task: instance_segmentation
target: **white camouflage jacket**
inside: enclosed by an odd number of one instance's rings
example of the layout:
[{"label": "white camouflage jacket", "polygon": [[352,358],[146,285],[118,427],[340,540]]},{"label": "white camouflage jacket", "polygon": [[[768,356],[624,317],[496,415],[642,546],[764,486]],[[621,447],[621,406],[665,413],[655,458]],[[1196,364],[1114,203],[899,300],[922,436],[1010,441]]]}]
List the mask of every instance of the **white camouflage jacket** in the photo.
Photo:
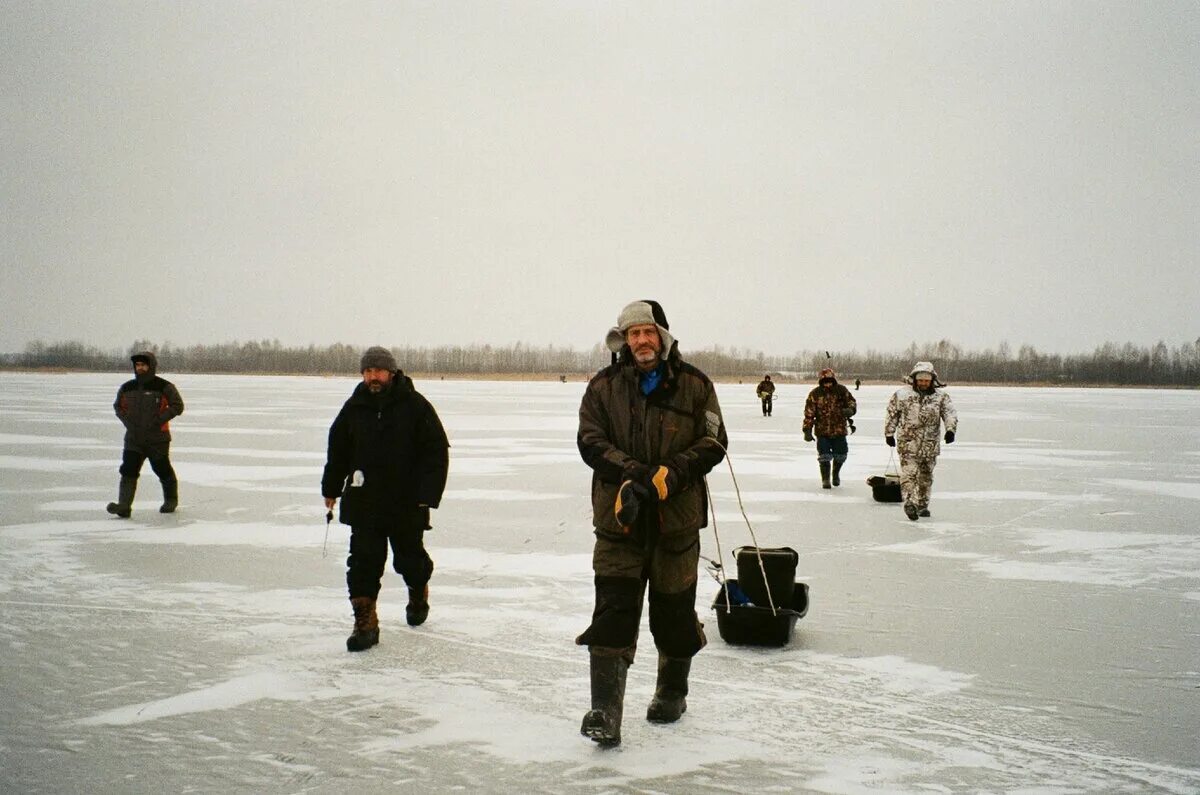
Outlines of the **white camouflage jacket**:
[{"label": "white camouflage jacket", "polygon": [[958,419],[953,403],[948,393],[936,388],[927,393],[918,392],[913,386],[905,386],[896,391],[890,399],[886,410],[885,435],[896,437],[898,451],[901,456],[926,459],[939,456],[942,432],[940,426],[944,423],[946,431],[956,431]]}]

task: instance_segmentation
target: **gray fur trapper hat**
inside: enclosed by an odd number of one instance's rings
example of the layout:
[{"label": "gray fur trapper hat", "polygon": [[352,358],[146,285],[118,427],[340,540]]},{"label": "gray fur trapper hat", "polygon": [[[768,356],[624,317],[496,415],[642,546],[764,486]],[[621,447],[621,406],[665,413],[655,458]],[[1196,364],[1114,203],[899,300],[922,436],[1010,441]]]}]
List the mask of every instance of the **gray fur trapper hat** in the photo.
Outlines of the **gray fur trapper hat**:
[{"label": "gray fur trapper hat", "polygon": [[669,326],[664,312],[658,302],[650,300],[641,300],[629,303],[622,310],[618,318],[617,324],[608,331],[605,341],[607,348],[614,353],[619,353],[626,344],[625,334],[628,329],[636,325],[654,324],[657,328],[662,344],[660,358],[666,361],[675,342],[674,338],[669,332]]},{"label": "gray fur trapper hat", "polygon": [[393,354],[386,348],[379,346],[372,346],[367,349],[362,356],[360,363],[360,373],[369,368],[384,369],[393,372],[399,370],[397,362]]}]

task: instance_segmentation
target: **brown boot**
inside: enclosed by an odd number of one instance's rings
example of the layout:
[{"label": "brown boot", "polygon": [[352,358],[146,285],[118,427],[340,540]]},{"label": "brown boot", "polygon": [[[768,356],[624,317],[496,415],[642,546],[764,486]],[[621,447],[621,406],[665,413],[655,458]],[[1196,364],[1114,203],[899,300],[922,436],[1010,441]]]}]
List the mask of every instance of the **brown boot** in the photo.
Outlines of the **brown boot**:
[{"label": "brown boot", "polygon": [[346,639],[347,650],[353,652],[365,650],[379,643],[379,628],[376,610],[376,599],[369,597],[352,597],[350,601],[354,612],[354,632]]},{"label": "brown boot", "polygon": [[426,619],[429,612],[429,588],[427,584],[419,588],[408,588],[409,601],[406,607],[406,621],[411,626],[420,626]]}]

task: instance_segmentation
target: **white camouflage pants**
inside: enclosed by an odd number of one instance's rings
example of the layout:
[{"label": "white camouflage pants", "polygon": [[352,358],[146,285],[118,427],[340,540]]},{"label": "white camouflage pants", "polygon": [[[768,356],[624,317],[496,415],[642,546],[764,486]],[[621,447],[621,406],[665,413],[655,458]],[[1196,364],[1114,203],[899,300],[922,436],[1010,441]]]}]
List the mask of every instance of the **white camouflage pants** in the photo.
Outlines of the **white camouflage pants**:
[{"label": "white camouflage pants", "polygon": [[918,511],[926,509],[929,503],[933,479],[933,472],[936,462],[936,457],[930,458],[921,458],[900,456],[900,484],[905,506],[914,506]]}]

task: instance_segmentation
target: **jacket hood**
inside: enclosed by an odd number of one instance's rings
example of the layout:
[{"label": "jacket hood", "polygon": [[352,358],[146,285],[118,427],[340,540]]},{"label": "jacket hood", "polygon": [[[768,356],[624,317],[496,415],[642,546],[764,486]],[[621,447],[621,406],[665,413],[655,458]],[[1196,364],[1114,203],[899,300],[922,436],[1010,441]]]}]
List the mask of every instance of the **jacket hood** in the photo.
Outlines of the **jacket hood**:
[{"label": "jacket hood", "polygon": [[917,361],[913,367],[908,376],[904,379],[907,384],[915,384],[915,377],[918,373],[927,372],[931,374],[933,378],[932,385],[934,388],[946,386],[941,382],[932,362],[926,361]]},{"label": "jacket hood", "polygon": [[142,351],[132,354],[130,357],[131,364],[135,364],[139,361],[145,362],[149,367],[149,375],[152,377],[157,374],[157,360],[155,354],[151,351]]}]

